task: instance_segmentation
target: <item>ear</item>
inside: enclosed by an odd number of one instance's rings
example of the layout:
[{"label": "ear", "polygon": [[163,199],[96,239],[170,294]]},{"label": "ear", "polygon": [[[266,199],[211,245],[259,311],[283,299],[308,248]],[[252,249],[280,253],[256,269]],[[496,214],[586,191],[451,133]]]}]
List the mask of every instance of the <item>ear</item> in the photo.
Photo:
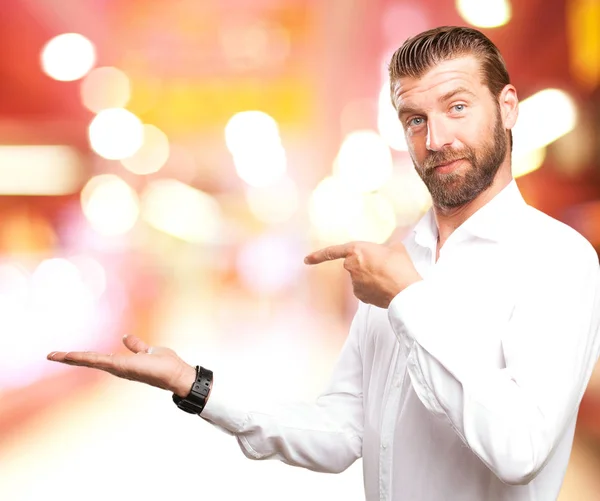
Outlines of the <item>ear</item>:
[{"label": "ear", "polygon": [[504,87],[498,99],[502,121],[505,129],[510,130],[514,127],[518,116],[518,99],[515,87],[509,84]]}]

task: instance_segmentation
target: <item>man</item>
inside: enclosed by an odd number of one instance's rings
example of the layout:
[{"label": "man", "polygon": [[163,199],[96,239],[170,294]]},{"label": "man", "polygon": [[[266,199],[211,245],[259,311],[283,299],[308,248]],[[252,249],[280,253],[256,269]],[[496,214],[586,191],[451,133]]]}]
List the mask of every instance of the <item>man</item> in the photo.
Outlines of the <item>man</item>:
[{"label": "man", "polygon": [[342,258],[360,303],[328,390],[311,406],[287,406],[269,414],[240,410],[221,394],[209,371],[188,366],[168,348],[152,348],[132,336],[123,341],[135,355],[54,352],[50,360],[95,368],[172,391],[177,404],[235,435],[245,455],[255,459],[273,458],[318,471],[341,472],[362,455],[366,500],[550,501],[557,498],[570,455],[578,407],[599,353],[600,277],[597,255],[589,243],[573,230],[525,204],[511,175],[511,130],[517,120],[518,100],[498,49],[480,32],[468,28],[442,27],[408,39],[394,55],[390,63],[391,92],[415,167],[431,193],[433,206],[402,244],[384,246],[359,242],[325,248],[305,258],[308,265]]}]

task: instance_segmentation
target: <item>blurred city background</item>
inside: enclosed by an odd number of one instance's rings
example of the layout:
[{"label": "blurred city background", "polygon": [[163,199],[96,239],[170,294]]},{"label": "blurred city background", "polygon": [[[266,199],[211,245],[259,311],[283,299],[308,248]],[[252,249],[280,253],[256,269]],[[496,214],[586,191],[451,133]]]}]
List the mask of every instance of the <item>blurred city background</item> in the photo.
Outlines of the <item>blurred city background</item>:
[{"label": "blurred city background", "polygon": [[[176,409],[168,393],[96,372],[46,362],[45,355],[54,350],[119,351],[123,334],[134,333],[152,344],[171,346],[186,360],[215,370],[215,381],[245,400],[311,400],[324,388],[357,304],[340,262],[307,269],[301,258],[319,246],[359,239],[380,242],[408,230],[429,207],[430,197],[412,167],[389,97],[386,70],[390,55],[407,37],[440,24],[477,25],[500,47],[521,100],[513,161],[519,187],[529,203],[575,228],[600,249],[600,0],[42,0],[3,0],[0,21],[0,312],[0,500],[29,501],[58,496],[63,500],[187,499],[234,500],[364,499],[360,461],[340,475],[318,474],[273,462],[252,462],[243,456],[233,438]],[[594,376],[581,408],[575,446],[560,501],[600,499],[600,375]]]}]

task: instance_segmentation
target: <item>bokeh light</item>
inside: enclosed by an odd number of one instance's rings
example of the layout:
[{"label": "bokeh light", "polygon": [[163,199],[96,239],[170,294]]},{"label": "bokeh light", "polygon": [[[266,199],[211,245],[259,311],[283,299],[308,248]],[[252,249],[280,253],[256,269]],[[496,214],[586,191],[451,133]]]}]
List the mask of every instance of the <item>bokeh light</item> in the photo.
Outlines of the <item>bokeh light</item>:
[{"label": "bokeh light", "polygon": [[369,192],[379,189],[391,176],[393,167],[392,156],[389,148],[380,135],[370,130],[359,130],[351,133],[346,136],[340,148],[335,162],[334,173],[349,189],[362,192]]},{"label": "bokeh light", "polygon": [[282,145],[277,122],[269,115],[260,111],[246,111],[235,114],[228,122],[225,128],[225,138],[227,146],[232,155],[236,171],[240,178],[250,186],[263,187],[273,184],[283,177],[287,169],[286,152]]},{"label": "bokeh light", "polygon": [[309,203],[309,218],[316,238],[324,243],[339,243],[349,240],[361,240],[382,243],[391,235],[396,226],[396,219],[394,207],[388,198],[380,193],[361,193],[349,190],[347,186],[336,177],[327,177],[321,181],[312,193]]},{"label": "bokeh light", "polygon": [[237,113],[230,118],[225,128],[225,138],[227,146],[232,155],[253,151],[262,147],[269,147],[280,144],[279,128],[275,119],[266,113],[259,111],[246,111]]},{"label": "bokeh light", "polygon": [[521,152],[516,154],[513,151],[512,166],[512,173],[515,178],[523,176],[540,168],[542,165],[546,157],[546,148],[542,147],[534,150]]},{"label": "bokeh light", "polygon": [[122,165],[130,171],[139,175],[144,175],[154,173],[160,170],[166,163],[169,157],[170,151],[168,136],[156,126],[148,124],[143,124],[143,142],[140,148],[131,156],[121,160]]},{"label": "bokeh light", "polygon": [[99,155],[110,160],[118,160],[129,157],[135,154],[143,144],[144,138],[144,129],[141,120],[135,115],[127,110],[120,108],[110,108],[99,112],[94,118],[89,127],[89,138],[92,149]]},{"label": "bokeh light", "polygon": [[281,223],[290,219],[298,211],[299,195],[296,185],[292,179],[286,176],[277,181],[276,183],[266,187],[255,187],[249,186],[246,190],[246,198],[251,212],[260,221],[271,224]]},{"label": "bokeh light", "polygon": [[387,79],[383,84],[380,91],[378,101],[378,110],[377,123],[379,133],[391,149],[402,151],[407,151],[408,149],[402,125],[398,117],[397,112],[392,103],[390,89],[390,84]]},{"label": "bokeh light", "polygon": [[174,179],[160,179],[149,184],[142,195],[142,218],[153,227],[167,234],[192,243],[215,243],[219,241],[222,225],[221,209],[217,201],[210,195]]},{"label": "bokeh light", "polygon": [[457,0],[456,5],[459,14],[469,24],[482,28],[489,28],[498,27],[506,24],[510,21],[512,13],[512,8],[509,0]]},{"label": "bokeh light", "polygon": [[121,178],[113,174],[104,174],[91,178],[81,191],[81,203],[83,212],[94,230],[103,235],[109,236],[120,235],[129,231],[136,223],[139,213],[138,199],[135,191]]},{"label": "bokeh light", "polygon": [[557,89],[544,89],[522,101],[519,106],[519,116],[516,124],[513,129],[514,147],[515,156],[544,147],[573,130],[577,122],[577,110],[573,99],[564,91]]},{"label": "bokeh light", "polygon": [[258,149],[252,152],[247,152],[234,155],[233,159],[236,171],[239,177],[250,186],[259,187],[264,187],[272,185],[282,178],[285,174],[287,169],[287,162],[285,150],[281,145],[276,145],[260,150]]},{"label": "bokeh light", "polygon": [[69,260],[78,270],[82,280],[85,285],[92,293],[95,298],[100,298],[106,289],[107,283],[107,278],[105,269],[97,260],[89,256],[83,255],[76,255],[69,257]]},{"label": "bokeh light", "polygon": [[126,106],[130,99],[131,95],[131,89],[130,80],[124,72],[114,67],[100,67],[94,69],[88,73],[86,77],[82,80],[80,90],[82,102],[86,108],[95,113],[98,113],[103,110],[113,108],[122,108]]},{"label": "bokeh light", "polygon": [[410,159],[404,159],[399,161],[395,166],[393,176],[380,191],[383,194],[391,201],[395,212],[397,225],[407,227],[417,222],[420,217],[431,207],[431,196],[426,186],[421,179],[414,168]]},{"label": "bokeh light", "polygon": [[96,61],[96,52],[93,43],[82,35],[75,33],[66,33],[57,36],[50,40],[43,48],[41,54],[41,63],[43,71],[52,78],[61,81],[72,81],[80,79],[88,73],[93,67]]}]

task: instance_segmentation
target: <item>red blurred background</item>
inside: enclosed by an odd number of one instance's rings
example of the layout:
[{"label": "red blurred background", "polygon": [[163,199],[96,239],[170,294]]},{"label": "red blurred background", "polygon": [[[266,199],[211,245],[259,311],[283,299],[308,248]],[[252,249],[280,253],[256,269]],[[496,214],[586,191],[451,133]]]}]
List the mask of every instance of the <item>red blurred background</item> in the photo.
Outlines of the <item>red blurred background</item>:
[{"label": "red blurred background", "polygon": [[[0,499],[33,500],[60,484],[63,499],[153,498],[190,493],[190,486],[178,481],[199,465],[208,470],[204,489],[214,498],[279,499],[288,481],[300,486],[287,499],[322,493],[324,498],[363,499],[359,466],[333,478],[274,464],[256,466],[242,458],[233,441],[199,422],[183,421],[164,394],[89,371],[50,364],[44,355],[56,349],[120,350],[121,335],[133,332],[152,343],[170,345],[192,362],[210,366],[241,395],[251,372],[260,382],[261,396],[283,399],[312,398],[325,385],[356,304],[343,271],[334,263],[306,272],[301,257],[318,246],[350,239],[385,241],[393,231],[404,232],[429,206],[428,196],[412,168],[386,94],[386,65],[390,55],[407,37],[440,24],[477,25],[500,47],[522,102],[519,131],[515,130],[515,177],[528,203],[575,228],[600,249],[600,0],[424,0],[417,2],[382,0],[229,0],[225,1],[91,0],[16,0],[4,2],[0,25],[0,204],[0,442]],[[582,405],[573,456],[561,500],[600,500],[600,487],[595,474],[600,463],[600,377],[595,375]]]}]

